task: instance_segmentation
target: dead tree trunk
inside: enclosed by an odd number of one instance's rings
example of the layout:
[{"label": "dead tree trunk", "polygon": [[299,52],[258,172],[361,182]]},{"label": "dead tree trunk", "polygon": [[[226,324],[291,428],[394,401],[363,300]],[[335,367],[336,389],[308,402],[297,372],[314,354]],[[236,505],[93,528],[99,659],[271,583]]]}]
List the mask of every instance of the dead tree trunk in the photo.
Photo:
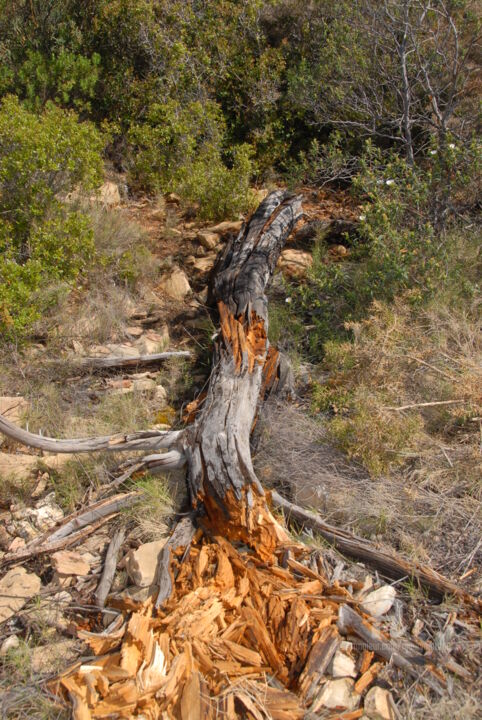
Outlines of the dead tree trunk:
[{"label": "dead tree trunk", "polygon": [[214,531],[232,539],[239,539],[254,547],[262,555],[269,555],[280,538],[280,529],[268,510],[263,490],[253,470],[249,442],[263,384],[263,369],[267,363],[265,377],[268,381],[276,369],[277,353],[268,353],[268,311],[265,291],[274,271],[283,244],[301,215],[301,199],[284,192],[275,192],[266,198],[245,228],[225,251],[215,278],[214,292],[219,312],[221,329],[215,348],[212,375],[207,395],[193,427],[186,432],[182,442],[188,465],[188,483],[194,508],[202,504],[206,513],[206,521]]}]

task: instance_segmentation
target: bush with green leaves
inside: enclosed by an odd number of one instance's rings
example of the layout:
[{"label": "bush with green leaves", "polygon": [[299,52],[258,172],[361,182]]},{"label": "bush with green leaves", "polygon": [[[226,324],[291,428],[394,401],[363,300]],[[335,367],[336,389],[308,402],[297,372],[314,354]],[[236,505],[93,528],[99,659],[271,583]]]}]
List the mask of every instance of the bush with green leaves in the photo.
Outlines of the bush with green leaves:
[{"label": "bush with green leaves", "polygon": [[93,255],[93,236],[90,222],[82,212],[59,199],[75,188],[92,189],[101,182],[103,138],[91,123],[79,123],[76,113],[48,104],[42,115],[32,113],[13,96],[6,96],[0,106],[0,327],[3,333],[17,336],[27,331],[45,308],[41,290],[51,283],[71,283]]},{"label": "bush with green leaves", "polygon": [[28,50],[26,59],[19,68],[17,81],[28,104],[33,109],[41,109],[49,99],[61,106],[72,106],[78,111],[90,111],[99,76],[100,55],[94,52],[90,58],[61,48],[57,54],[52,53],[49,58],[38,51]]},{"label": "bush with green leaves", "polygon": [[246,144],[231,148],[231,167],[226,166],[223,156],[223,142],[225,134],[225,125],[220,108],[216,103],[194,101],[183,107],[175,100],[167,100],[162,103],[155,103],[149,108],[144,122],[131,124],[128,137],[132,147],[130,176],[133,185],[154,192],[176,191],[185,199],[199,204],[201,216],[215,219],[233,215],[251,209],[253,198],[249,183],[253,172],[252,149]]},{"label": "bush with green leaves", "polygon": [[455,253],[454,236],[450,231],[451,207],[467,185],[473,182],[478,173],[480,150],[476,142],[462,146],[448,140],[443,146],[432,146],[421,165],[412,165],[398,154],[387,154],[369,142],[360,161],[360,170],[353,182],[353,191],[362,204],[357,239],[352,245],[348,262],[334,263],[329,260],[328,249],[322,242],[317,244],[309,283],[298,291],[302,305],[312,316],[315,328],[310,338],[312,349],[320,353],[324,342],[334,335],[344,335],[344,323],[364,317],[374,300],[391,301],[399,293],[410,289],[411,303],[420,303],[429,299],[451,272]]}]

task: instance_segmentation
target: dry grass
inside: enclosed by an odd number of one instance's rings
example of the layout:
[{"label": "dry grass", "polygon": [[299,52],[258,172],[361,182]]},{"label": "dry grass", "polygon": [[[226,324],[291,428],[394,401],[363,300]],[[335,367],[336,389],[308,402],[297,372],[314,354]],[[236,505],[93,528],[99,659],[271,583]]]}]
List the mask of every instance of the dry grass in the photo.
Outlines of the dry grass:
[{"label": "dry grass", "polygon": [[[349,528],[361,535],[383,541],[401,550],[409,557],[432,564],[435,568],[457,579],[479,562],[479,526],[480,500],[469,493],[444,490],[434,484],[419,481],[419,477],[410,464],[406,467],[399,467],[387,475],[371,476],[361,464],[351,461],[334,446],[324,421],[309,414],[308,409],[281,404],[268,406],[263,418],[264,438],[255,460],[256,469],[263,484],[280,487],[298,503],[319,510],[326,521]],[[477,588],[478,576],[474,572],[466,579],[470,587]],[[419,471],[425,476],[430,474],[430,463],[421,465],[423,457],[419,461]]]}]

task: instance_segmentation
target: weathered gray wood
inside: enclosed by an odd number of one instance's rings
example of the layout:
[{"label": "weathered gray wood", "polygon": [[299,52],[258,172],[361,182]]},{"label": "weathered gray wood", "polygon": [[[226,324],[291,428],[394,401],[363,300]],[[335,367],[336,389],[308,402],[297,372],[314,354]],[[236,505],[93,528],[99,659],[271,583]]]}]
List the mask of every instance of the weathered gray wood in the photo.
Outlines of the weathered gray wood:
[{"label": "weathered gray wood", "polygon": [[77,439],[62,439],[46,437],[32,433],[17,426],[0,414],[0,432],[21,444],[48,452],[63,453],[110,452],[133,451],[153,451],[174,446],[180,439],[183,431],[164,431],[150,430],[127,434],[120,433],[112,435]]},{"label": "weathered gray wood", "polygon": [[[345,635],[351,632],[359,637],[373,652],[407,673],[416,679],[425,682],[441,696],[444,692],[437,679],[431,675],[429,665],[426,658],[421,654],[414,658],[407,658],[399,648],[380,631],[362,618],[348,605],[344,604],[340,606],[337,625],[340,632]],[[426,671],[422,674],[417,666],[426,666]]]},{"label": "weathered gray wood", "polygon": [[180,547],[189,548],[196,529],[193,516],[189,516],[182,519],[176,526],[173,532],[160,554],[156,574],[156,582],[159,587],[159,591],[155,605],[158,609],[165,600],[169,598],[172,592],[174,579],[171,575],[171,555],[173,551]]},{"label": "weathered gray wood", "polygon": [[104,563],[101,579],[96,590],[95,596],[96,602],[99,607],[105,607],[105,602],[113,582],[117,565],[118,554],[125,537],[125,528],[120,528],[114,535],[108,547]]},{"label": "weathered gray wood", "polygon": [[134,368],[158,363],[164,360],[176,357],[182,357],[187,358],[191,357],[190,351],[170,351],[161,353],[142,355],[135,357],[117,357],[113,356],[103,357],[85,357],[75,364],[75,370],[83,369],[95,371],[96,370],[101,370],[125,368]]}]

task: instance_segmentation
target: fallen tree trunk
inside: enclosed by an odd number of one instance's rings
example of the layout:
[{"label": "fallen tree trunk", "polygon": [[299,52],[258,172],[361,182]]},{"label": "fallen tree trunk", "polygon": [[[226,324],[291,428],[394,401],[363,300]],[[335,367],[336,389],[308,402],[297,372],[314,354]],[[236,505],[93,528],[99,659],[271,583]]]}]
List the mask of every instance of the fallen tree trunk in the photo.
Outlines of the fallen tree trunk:
[{"label": "fallen tree trunk", "polygon": [[215,348],[211,380],[206,398],[193,426],[187,430],[182,442],[188,465],[188,481],[193,507],[202,507],[211,530],[231,539],[242,540],[262,555],[269,556],[284,535],[268,509],[264,492],[253,470],[249,442],[263,384],[263,371],[268,355],[268,311],[265,290],[271,278],[285,240],[301,215],[301,198],[279,191],[268,196],[236,239],[226,247],[215,277],[214,294],[220,315],[221,331]]}]

